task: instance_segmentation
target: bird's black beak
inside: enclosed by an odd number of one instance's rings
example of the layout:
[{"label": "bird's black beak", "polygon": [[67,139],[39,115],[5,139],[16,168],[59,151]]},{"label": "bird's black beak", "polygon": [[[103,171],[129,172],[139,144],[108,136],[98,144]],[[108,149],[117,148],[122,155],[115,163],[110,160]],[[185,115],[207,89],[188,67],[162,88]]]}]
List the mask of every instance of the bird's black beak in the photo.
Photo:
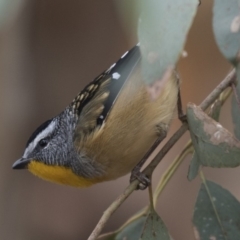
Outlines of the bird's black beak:
[{"label": "bird's black beak", "polygon": [[28,164],[30,161],[30,159],[22,158],[18,159],[13,165],[12,168],[15,169],[26,169]]}]

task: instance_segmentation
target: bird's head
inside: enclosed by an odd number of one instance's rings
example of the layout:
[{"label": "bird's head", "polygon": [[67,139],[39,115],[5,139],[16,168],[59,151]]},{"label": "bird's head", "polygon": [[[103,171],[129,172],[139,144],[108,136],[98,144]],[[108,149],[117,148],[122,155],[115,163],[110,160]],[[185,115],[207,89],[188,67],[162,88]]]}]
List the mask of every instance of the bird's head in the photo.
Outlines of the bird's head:
[{"label": "bird's head", "polygon": [[87,160],[79,155],[74,146],[73,139],[75,123],[73,118],[66,109],[63,113],[52,119],[45,122],[36,129],[28,140],[23,156],[13,164],[13,169],[27,169],[35,175],[49,181],[57,183],[79,187],[86,187],[94,184],[97,179],[88,178],[81,173],[85,172],[90,173],[88,161],[86,163],[86,168],[81,163]]}]

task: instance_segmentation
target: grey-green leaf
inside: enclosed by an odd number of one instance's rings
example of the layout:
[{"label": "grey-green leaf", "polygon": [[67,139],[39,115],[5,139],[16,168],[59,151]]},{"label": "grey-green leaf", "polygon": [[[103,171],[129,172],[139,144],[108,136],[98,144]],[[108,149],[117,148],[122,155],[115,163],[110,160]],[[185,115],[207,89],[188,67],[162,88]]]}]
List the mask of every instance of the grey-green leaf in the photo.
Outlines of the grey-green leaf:
[{"label": "grey-green leaf", "polygon": [[200,166],[201,166],[200,162],[197,158],[197,156],[195,152],[194,153],[189,167],[188,176],[188,180],[190,181],[194,179],[197,175],[199,171]]},{"label": "grey-green leaf", "polygon": [[109,233],[101,235],[96,239],[98,240],[115,240],[116,234],[114,231],[113,233]]},{"label": "grey-green leaf", "polygon": [[240,142],[227,130],[221,125],[215,121],[211,118],[205,113],[200,108],[193,104],[188,104],[187,115],[188,122],[189,124],[189,128],[194,148],[197,155],[197,158],[203,166],[218,167],[235,167],[240,165]]},{"label": "grey-green leaf", "polygon": [[[188,175],[188,180],[190,181],[194,179],[197,175],[199,171],[201,164],[197,157],[196,153],[194,152],[189,168]],[[217,99],[212,105],[211,107],[208,115],[214,119],[216,121],[220,120],[219,119],[222,105],[222,103],[220,99]]]},{"label": "grey-green leaf", "polygon": [[240,7],[239,0],[214,0],[213,17],[213,28],[215,36],[216,41],[219,48],[222,53],[228,60],[234,64],[236,64],[239,60],[240,37]]},{"label": "grey-green leaf", "polygon": [[154,210],[152,210],[149,214],[147,218],[143,229],[142,234],[140,239],[143,240],[169,240],[171,239],[167,229],[163,221],[162,220]]},{"label": "grey-green leaf", "polygon": [[128,239],[135,240],[139,240],[145,222],[147,218],[146,214],[141,216],[140,216],[134,220],[127,224],[123,227],[119,228],[121,229],[114,232],[105,234],[104,234],[98,237],[97,240],[119,240]]},{"label": "grey-green leaf", "polygon": [[139,240],[144,224],[146,220],[146,216],[143,216],[135,220],[129,224],[124,228],[116,235],[115,240],[131,239],[132,240]]},{"label": "grey-green leaf", "polygon": [[174,68],[177,61],[183,49],[186,40],[187,34],[194,18],[198,4],[198,0],[169,0],[165,1],[153,0],[139,0],[141,14],[139,20],[138,34],[140,43],[140,48],[143,56],[142,65],[142,70],[144,81],[149,85],[161,81],[169,76]]},{"label": "grey-green leaf", "polygon": [[[232,99],[232,105],[231,107],[232,117],[234,125],[234,132],[236,137],[240,140],[240,103],[238,101],[240,101],[240,66],[238,65],[236,73],[237,79],[237,83],[236,90],[237,98],[236,98],[235,94],[233,94]],[[238,100],[237,99],[238,98]]]},{"label": "grey-green leaf", "polygon": [[197,239],[206,240],[234,240],[240,239],[240,204],[234,196],[227,190],[223,188],[219,185],[211,181],[207,181],[201,185],[201,188],[198,194],[193,217],[193,223],[195,227],[195,234]]}]

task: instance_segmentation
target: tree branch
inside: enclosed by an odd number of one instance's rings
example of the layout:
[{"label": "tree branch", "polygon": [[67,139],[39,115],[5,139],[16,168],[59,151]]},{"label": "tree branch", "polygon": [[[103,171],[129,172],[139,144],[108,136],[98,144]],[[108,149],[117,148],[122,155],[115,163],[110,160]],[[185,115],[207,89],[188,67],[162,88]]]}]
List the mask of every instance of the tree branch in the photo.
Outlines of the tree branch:
[{"label": "tree branch", "polygon": [[[137,187],[139,183],[137,179],[131,183],[124,191],[107,209],[103,214],[95,228],[87,240],[94,240],[98,237],[106,223],[110,217],[116,210]],[[188,124],[184,123],[174,134],[163,147],[160,151],[151,162],[142,172],[150,176],[154,170],[159,163],[167,153],[188,129]],[[200,105],[203,110],[205,110],[216,100],[223,90],[230,86],[235,79],[235,69],[230,72],[220,84],[208,95]]]}]

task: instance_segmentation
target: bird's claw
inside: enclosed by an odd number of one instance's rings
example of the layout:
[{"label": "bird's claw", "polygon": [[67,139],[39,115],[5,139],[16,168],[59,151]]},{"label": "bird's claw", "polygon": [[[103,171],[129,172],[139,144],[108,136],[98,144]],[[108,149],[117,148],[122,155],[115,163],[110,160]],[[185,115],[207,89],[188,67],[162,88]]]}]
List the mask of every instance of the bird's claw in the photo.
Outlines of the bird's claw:
[{"label": "bird's claw", "polygon": [[130,179],[130,183],[137,179],[139,182],[138,186],[137,186],[136,190],[145,190],[151,183],[150,178],[145,174],[139,171],[132,171]]}]

